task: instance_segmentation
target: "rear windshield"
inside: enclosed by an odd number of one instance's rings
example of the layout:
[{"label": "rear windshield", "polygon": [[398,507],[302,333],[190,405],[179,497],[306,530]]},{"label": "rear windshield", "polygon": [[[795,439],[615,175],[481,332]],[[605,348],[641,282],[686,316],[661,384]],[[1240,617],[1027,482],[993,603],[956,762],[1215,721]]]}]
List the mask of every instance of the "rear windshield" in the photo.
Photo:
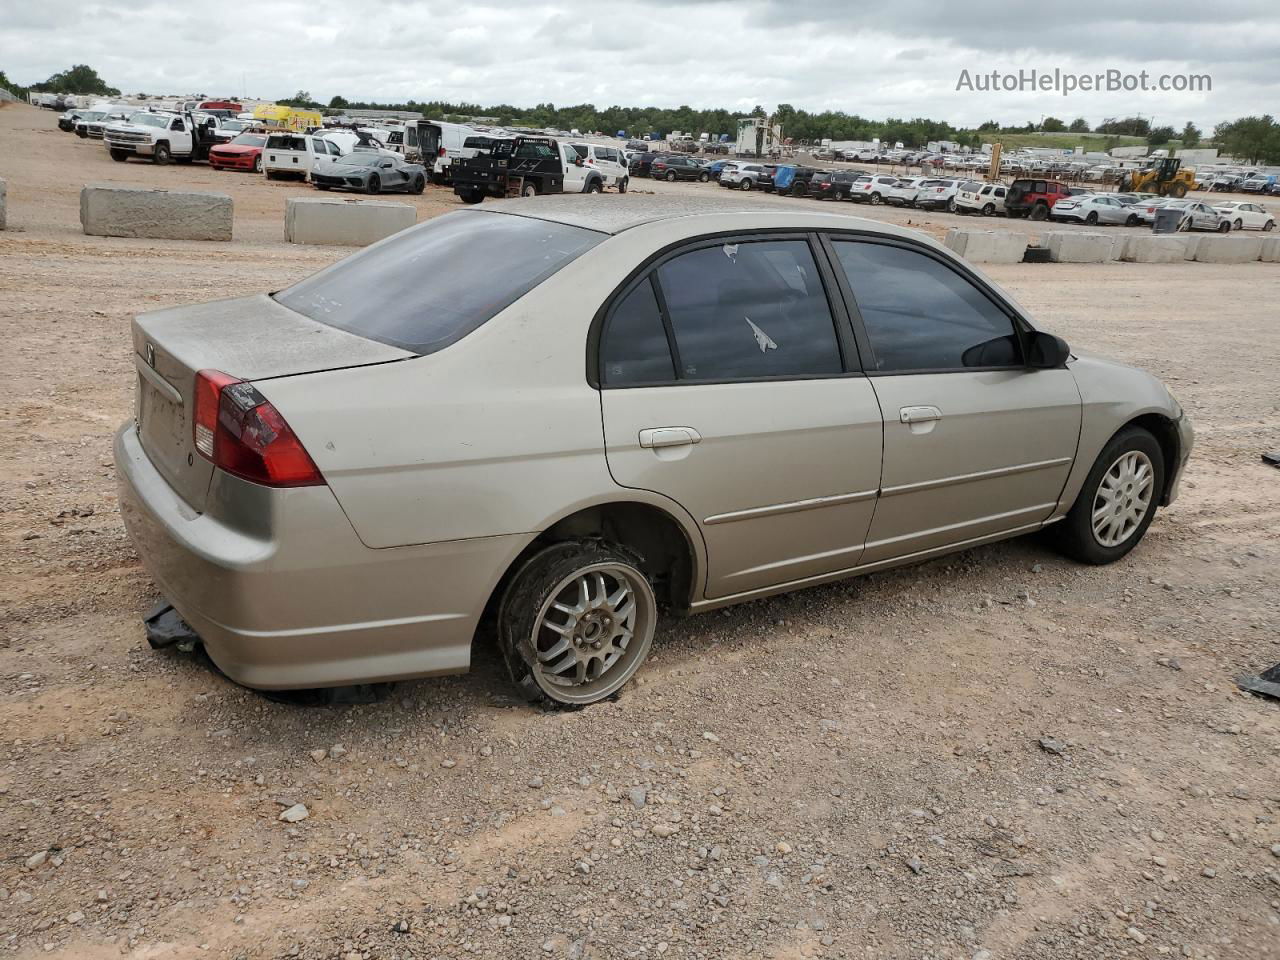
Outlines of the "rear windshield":
[{"label": "rear windshield", "polygon": [[284,134],[284,135],[277,134],[269,137],[267,145],[269,149],[304,151],[306,150],[306,141],[303,137]]},{"label": "rear windshield", "polygon": [[520,216],[466,210],[438,217],[366,249],[274,295],[286,307],[319,322],[420,354],[434,353],[465,336],[586,251],[606,239],[606,235],[577,227]]}]

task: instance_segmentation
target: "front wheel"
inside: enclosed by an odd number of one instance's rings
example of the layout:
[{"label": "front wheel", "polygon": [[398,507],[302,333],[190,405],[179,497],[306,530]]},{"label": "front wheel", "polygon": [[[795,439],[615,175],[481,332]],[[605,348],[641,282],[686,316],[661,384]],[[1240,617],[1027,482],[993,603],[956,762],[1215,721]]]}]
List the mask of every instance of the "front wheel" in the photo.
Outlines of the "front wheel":
[{"label": "front wheel", "polygon": [[981,209],[981,215],[985,217],[993,216],[995,211],[994,204],[988,203]]},{"label": "front wheel", "polygon": [[593,180],[588,184],[585,192],[589,194],[597,194],[602,192],[603,188],[601,182],[598,180]]},{"label": "front wheel", "polygon": [[1231,221],[1222,221],[1216,231],[1222,234],[1226,234],[1230,232],[1232,228]]},{"label": "front wheel", "polygon": [[1130,214],[1125,221],[1126,226],[1131,227],[1138,225],[1143,221],[1135,214]]},{"label": "front wheel", "polygon": [[169,146],[165,143],[160,143],[155,146],[153,153],[153,162],[158,165],[167,165],[172,160],[172,155]]},{"label": "front wheel", "polygon": [[629,185],[629,177],[623,177],[618,184],[618,192],[623,195],[627,192]]},{"label": "front wheel", "polygon": [[505,590],[498,612],[499,640],[512,680],[529,699],[544,699],[558,706],[582,706],[604,700],[614,694],[638,671],[649,651],[658,619],[655,594],[637,559],[625,548],[604,542],[567,542],[552,545],[530,558]]},{"label": "front wheel", "polygon": [[1043,221],[1047,219],[1049,215],[1049,210],[1046,204],[1036,204],[1030,214],[1030,219],[1034,221]]},{"label": "front wheel", "polygon": [[1243,223],[1241,219],[1236,219],[1233,224],[1232,227],[1234,230],[1239,231],[1243,229]]},{"label": "front wheel", "polygon": [[1266,232],[1270,232],[1274,230],[1275,226],[1275,221],[1269,219],[1264,225],[1262,229]]},{"label": "front wheel", "polygon": [[253,171],[256,174],[262,172],[262,165],[261,154],[255,156],[254,160]]},{"label": "front wheel", "polygon": [[1094,226],[1098,224],[1098,216],[1096,212],[1092,211],[1086,216],[1085,221],[1087,225]]},{"label": "front wheel", "polygon": [[744,191],[750,191],[753,187],[753,182],[749,179],[743,179],[740,184],[740,189]]},{"label": "front wheel", "polygon": [[709,182],[710,178],[710,174],[704,172],[699,175],[698,179],[700,183],[705,183]]},{"label": "front wheel", "polygon": [[121,149],[112,148],[109,152],[112,160],[118,162],[127,162],[129,155],[129,151]]},{"label": "front wheel", "polygon": [[484,191],[479,189],[472,189],[459,196],[464,203],[473,204],[477,204],[482,202],[485,196]]},{"label": "front wheel", "polygon": [[1057,526],[1058,543],[1063,552],[1079,562],[1098,565],[1114,562],[1127,554],[1142,538],[1153,519],[1164,484],[1165,466],[1161,448],[1153,435],[1139,427],[1128,427],[1119,432],[1101,452],[1071,510]]}]

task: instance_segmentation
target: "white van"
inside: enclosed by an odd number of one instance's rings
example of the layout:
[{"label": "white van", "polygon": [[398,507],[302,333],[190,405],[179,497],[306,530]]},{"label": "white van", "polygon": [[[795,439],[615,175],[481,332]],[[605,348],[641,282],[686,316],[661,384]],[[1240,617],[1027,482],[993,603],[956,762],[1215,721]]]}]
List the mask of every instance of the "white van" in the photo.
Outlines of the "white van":
[{"label": "white van", "polygon": [[602,186],[613,187],[625,193],[629,182],[629,175],[627,161],[622,151],[615,147],[588,143],[572,143],[566,145],[576,153],[578,163],[566,154],[566,177],[565,184],[566,192],[572,192],[571,180],[584,182],[593,173],[598,173],[602,180]]},{"label": "white van", "polygon": [[[405,134],[406,145],[411,137],[415,137],[418,161],[428,168],[433,183],[441,184],[450,182],[450,166],[455,158],[473,158],[477,149],[464,147],[467,137],[484,136],[481,132],[467,125],[428,120],[418,122],[416,128],[407,126]],[[405,151],[406,159],[414,159],[407,146]]]},{"label": "white van", "polygon": [[269,133],[266,146],[262,149],[262,168],[268,180],[291,176],[307,180],[316,158],[321,157],[332,159],[341,156],[343,152],[339,145],[319,135],[284,132]]}]

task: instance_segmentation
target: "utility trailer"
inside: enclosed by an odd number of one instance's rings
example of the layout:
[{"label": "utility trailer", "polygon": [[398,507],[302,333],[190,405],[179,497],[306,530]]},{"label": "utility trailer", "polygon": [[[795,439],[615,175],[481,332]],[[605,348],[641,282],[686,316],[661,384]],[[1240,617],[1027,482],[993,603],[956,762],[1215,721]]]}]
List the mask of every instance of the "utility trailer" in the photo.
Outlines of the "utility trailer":
[{"label": "utility trailer", "polygon": [[499,137],[476,136],[465,139],[464,148],[475,151],[473,156],[456,159],[451,165],[451,175],[455,194],[468,203],[480,203],[487,197],[500,198],[518,196],[529,197],[563,192],[565,174],[559,143],[552,138],[532,136]]}]

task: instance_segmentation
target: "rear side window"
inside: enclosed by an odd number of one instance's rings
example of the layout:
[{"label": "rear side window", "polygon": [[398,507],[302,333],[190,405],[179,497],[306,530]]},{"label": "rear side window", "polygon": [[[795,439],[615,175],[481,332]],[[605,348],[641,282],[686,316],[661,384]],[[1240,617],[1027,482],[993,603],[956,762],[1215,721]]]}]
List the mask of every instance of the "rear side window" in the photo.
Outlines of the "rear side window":
[{"label": "rear side window", "polygon": [[966,278],[932,257],[903,247],[863,242],[836,241],[833,245],[847,277],[875,356],[876,372],[933,371],[1021,365],[1021,350],[1011,319]]},{"label": "rear side window", "polygon": [[807,241],[785,240],[718,244],[679,255],[658,268],[657,274],[673,332],[682,380],[721,380],[836,375],[844,369],[829,305]]},{"label": "rear side window", "polygon": [[423,355],[436,351],[465,336],[606,237],[592,230],[524,217],[467,210],[435,218],[370,247],[274,295],[279,303],[316,321]]},{"label": "rear side window", "polygon": [[611,386],[624,386],[637,384],[669,382],[675,378],[674,363],[651,277],[647,277],[614,308],[603,331],[601,345],[602,383]]}]

